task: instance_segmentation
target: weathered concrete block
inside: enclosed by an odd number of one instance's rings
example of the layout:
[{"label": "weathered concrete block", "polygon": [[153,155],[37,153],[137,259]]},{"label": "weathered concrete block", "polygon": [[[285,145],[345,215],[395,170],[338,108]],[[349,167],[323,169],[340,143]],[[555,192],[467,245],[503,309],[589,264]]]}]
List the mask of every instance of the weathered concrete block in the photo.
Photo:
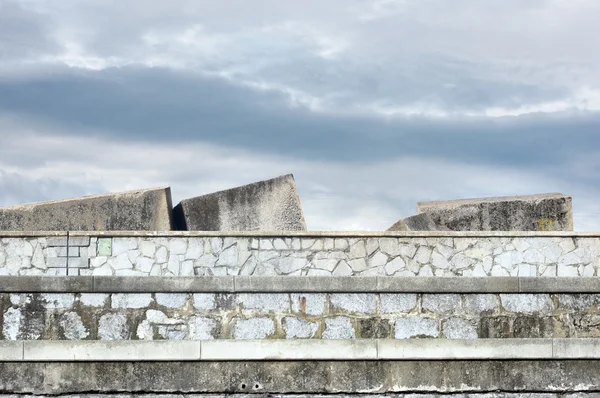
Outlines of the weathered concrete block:
[{"label": "weathered concrete block", "polygon": [[[57,231],[61,230],[82,231],[116,231],[120,230],[167,231],[172,229],[172,205],[170,188],[160,188],[92,196],[57,201],[43,202],[16,206],[0,209],[0,230],[11,231]],[[77,240],[87,240],[89,245],[89,238],[72,238],[74,247],[78,245]]]},{"label": "weathered concrete block", "polygon": [[418,214],[427,213],[438,227],[458,231],[573,231],[572,198],[559,193],[533,195],[472,199],[435,202],[420,202],[417,206]]},{"label": "weathered concrete block", "polygon": [[275,231],[282,230],[286,231],[307,230],[293,175],[289,174],[272,179],[206,195],[183,200],[174,208],[174,216],[177,229],[184,230],[223,231],[239,231],[252,230]]},{"label": "weathered concrete block", "polygon": [[402,219],[397,222],[389,228],[388,227],[387,231],[429,231],[444,230],[447,228],[440,228],[433,220],[429,214],[425,213],[421,213],[413,216]]}]

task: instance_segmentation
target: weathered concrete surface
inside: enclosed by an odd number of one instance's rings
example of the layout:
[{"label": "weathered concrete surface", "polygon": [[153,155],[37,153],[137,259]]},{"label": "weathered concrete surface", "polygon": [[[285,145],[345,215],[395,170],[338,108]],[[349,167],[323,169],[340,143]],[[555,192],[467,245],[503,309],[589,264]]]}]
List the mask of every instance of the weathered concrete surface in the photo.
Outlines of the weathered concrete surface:
[{"label": "weathered concrete surface", "polygon": [[533,195],[471,199],[435,202],[419,202],[417,206],[418,213],[428,213],[437,227],[443,227],[456,231],[573,231],[572,198],[559,193]]},{"label": "weathered concrete surface", "polygon": [[300,201],[293,176],[289,174],[280,177],[206,195],[184,200],[175,207],[174,214],[177,229],[194,231],[249,231],[253,230],[274,231],[292,231],[307,230]]},{"label": "weathered concrete surface", "polygon": [[437,225],[435,223],[429,214],[425,213],[420,214],[416,215],[402,219],[397,222],[389,228],[388,227],[387,231],[428,231],[447,230],[447,228],[441,228]]},{"label": "weathered concrete surface", "polygon": [[62,200],[21,205],[0,209],[0,230],[13,231],[167,231],[172,230],[172,205],[170,187],[163,187],[154,189],[140,190]]},{"label": "weathered concrete surface", "polygon": [[0,363],[0,387],[4,393],[54,395],[84,393],[229,393],[388,393],[395,392],[448,393],[493,391],[500,392],[549,392],[554,393],[597,392],[600,362],[595,360],[539,361],[284,361],[260,362],[256,361],[188,362],[36,362]]}]

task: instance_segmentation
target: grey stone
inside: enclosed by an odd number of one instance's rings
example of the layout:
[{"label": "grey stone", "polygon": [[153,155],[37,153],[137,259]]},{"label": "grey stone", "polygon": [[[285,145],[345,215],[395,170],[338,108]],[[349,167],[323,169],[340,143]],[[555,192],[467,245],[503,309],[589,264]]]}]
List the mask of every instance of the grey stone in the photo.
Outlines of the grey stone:
[{"label": "grey stone", "polygon": [[298,318],[292,317],[284,317],[283,320],[283,328],[285,335],[287,339],[296,338],[313,338],[318,328],[318,323],[314,322],[310,322],[306,320]]},{"label": "grey stone", "polygon": [[174,209],[174,216],[177,228],[181,230],[228,231],[250,231],[254,230],[275,231],[288,231],[307,230],[293,175],[289,174],[280,177],[181,201]]},{"label": "grey stone", "polygon": [[163,306],[170,308],[179,308],[184,307],[187,301],[187,294],[181,293],[156,293],[155,296],[157,304]]},{"label": "grey stone", "polygon": [[148,293],[130,294],[124,293],[122,294],[113,294],[111,300],[112,308],[131,308],[135,309],[148,307],[152,300],[152,295]]},{"label": "grey stone", "polygon": [[355,331],[352,325],[351,320],[347,317],[339,316],[341,317],[333,317],[325,319],[325,330],[322,336],[325,339],[354,339],[356,335]]},{"label": "grey stone", "polygon": [[197,294],[193,294],[193,306],[198,310],[205,310],[203,311],[210,310],[216,308],[216,298],[215,294],[211,293],[199,293]]},{"label": "grey stone", "polygon": [[290,307],[290,302],[288,294],[265,294],[261,293],[253,294],[248,294],[242,293],[237,295],[237,302],[242,305],[243,309],[250,310],[254,310],[262,312],[274,312],[289,311]]},{"label": "grey stone", "polygon": [[348,312],[372,314],[376,311],[376,295],[372,294],[354,294],[338,293],[336,294],[331,294],[330,297],[331,304],[338,308]]},{"label": "grey stone", "polygon": [[442,335],[448,339],[474,339],[478,338],[477,327],[474,322],[466,319],[454,317],[444,320],[442,327]]},{"label": "grey stone", "polygon": [[460,310],[461,303],[461,299],[460,295],[456,294],[423,294],[422,305],[423,309],[436,313],[455,312]]},{"label": "grey stone", "polygon": [[311,315],[323,315],[325,310],[326,298],[326,294],[315,293],[311,294],[296,294],[291,294],[292,311],[297,313]]},{"label": "grey stone", "polygon": [[216,331],[218,326],[216,320],[206,317],[194,316],[190,318],[188,324],[189,334],[189,338],[193,340],[211,340],[215,338]]},{"label": "grey stone", "polygon": [[275,326],[272,319],[264,317],[258,317],[260,318],[242,319],[236,319],[234,327],[234,338],[239,340],[250,339],[263,339],[275,333]]},{"label": "grey stone", "polygon": [[464,296],[464,309],[468,312],[476,314],[479,314],[483,312],[496,310],[499,306],[499,301],[498,297],[492,294],[468,294]]},{"label": "grey stone", "polygon": [[420,202],[417,206],[418,214],[427,213],[438,227],[442,227],[457,231],[573,231],[572,197],[557,193],[521,196],[470,199],[435,202]]},{"label": "grey stone", "polygon": [[44,202],[16,206],[0,209],[0,230],[11,231],[116,231],[124,230],[167,231],[172,229],[171,196],[170,187],[153,189],[141,190],[103,195],[92,196],[58,201]]},{"label": "grey stone", "polygon": [[402,313],[409,312],[416,307],[417,303],[417,294],[384,294],[380,294],[381,308],[381,313]]},{"label": "grey stone", "polygon": [[429,214],[423,213],[409,217],[401,219],[389,228],[388,227],[387,231],[431,231],[444,230],[447,228],[441,228],[437,225],[435,223]]},{"label": "grey stone", "polygon": [[406,317],[396,318],[395,323],[395,339],[402,339],[424,337],[438,337],[439,332],[438,321],[434,319],[430,318],[410,316],[411,317]]},{"label": "grey stone", "polygon": [[553,310],[553,304],[552,300],[548,294],[501,294],[500,297],[503,307],[509,312],[522,313],[535,313],[550,314]]},{"label": "grey stone", "polygon": [[98,335],[101,340],[125,340],[129,338],[130,334],[130,330],[125,316],[121,314],[113,313],[101,315],[98,326]]},{"label": "grey stone", "polygon": [[89,332],[86,327],[83,323],[80,316],[75,312],[66,312],[61,318],[60,324],[62,328],[65,338],[69,340],[79,340],[84,339],[89,336]]}]

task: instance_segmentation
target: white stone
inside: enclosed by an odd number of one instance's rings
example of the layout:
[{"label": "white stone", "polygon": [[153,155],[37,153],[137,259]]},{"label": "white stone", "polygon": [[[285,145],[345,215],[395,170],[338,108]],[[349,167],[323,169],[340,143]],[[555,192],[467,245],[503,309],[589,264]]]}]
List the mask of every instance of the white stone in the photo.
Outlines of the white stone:
[{"label": "white stone", "polygon": [[195,261],[195,266],[198,267],[202,267],[211,268],[215,267],[217,259],[218,258],[213,255],[209,253],[205,254]]},{"label": "white stone", "polygon": [[79,315],[75,312],[66,312],[61,318],[60,324],[62,328],[64,336],[68,340],[80,340],[84,339],[89,336],[89,332],[83,323]]},{"label": "white stone", "polygon": [[273,246],[275,250],[289,250],[289,248],[282,238],[277,238],[273,240]]},{"label": "white stone", "polygon": [[377,305],[376,299],[376,295],[372,294],[342,293],[330,294],[330,301],[332,305],[345,311],[356,313],[362,313],[371,314],[375,313]]},{"label": "white stone", "polygon": [[335,241],[334,246],[336,250],[346,250],[349,246],[347,239],[341,238],[336,238]]},{"label": "white stone", "polygon": [[204,253],[204,241],[200,238],[190,238],[188,242],[188,246],[185,255],[185,259],[190,260],[196,260],[200,258]]},{"label": "white stone", "polygon": [[467,312],[472,313],[478,315],[483,312],[494,311],[499,308],[499,300],[497,296],[492,294],[466,294],[464,297],[464,308]]},{"label": "white stone", "polygon": [[360,240],[350,246],[349,257],[352,259],[363,259],[367,256],[367,252],[366,247],[364,240]]},{"label": "white stone", "polygon": [[431,248],[424,246],[420,246],[417,251],[414,257],[414,258],[418,263],[422,264],[426,264],[430,263],[432,250]]},{"label": "white stone", "polygon": [[306,321],[306,320],[293,317],[284,317],[283,320],[282,325],[287,339],[298,338],[310,338],[314,337],[318,328],[318,323]]},{"label": "white stone", "polygon": [[163,263],[167,262],[168,256],[168,252],[165,246],[160,246],[156,252],[156,261],[159,263]]},{"label": "white stone", "polygon": [[572,238],[562,238],[560,242],[560,246],[565,254],[572,251],[576,249],[576,247]]},{"label": "white stone", "polygon": [[388,261],[388,256],[381,252],[378,252],[368,259],[368,264],[369,268],[372,268],[386,265]]},{"label": "white stone", "polygon": [[219,255],[216,264],[218,266],[234,266],[238,265],[238,254],[237,245],[233,245],[223,250]]},{"label": "white stone", "polygon": [[401,257],[397,257],[385,264],[385,270],[387,275],[392,275],[406,267],[406,263],[404,261]]},{"label": "white stone", "polygon": [[136,293],[132,294],[126,293],[120,293],[118,294],[113,294],[111,297],[111,304],[112,308],[143,308],[148,307],[153,300],[151,294],[147,293]]},{"label": "white stone", "polygon": [[366,258],[355,258],[357,259],[350,260],[349,263],[350,268],[355,272],[359,272],[363,271],[367,269],[367,263],[365,259]]},{"label": "white stone", "polygon": [[331,276],[331,271],[327,271],[327,270],[311,268],[307,270],[307,276]]},{"label": "white stone", "polygon": [[106,303],[108,296],[107,294],[99,293],[80,293],[79,300],[83,305],[93,307],[103,307]]},{"label": "white stone", "polygon": [[242,293],[237,295],[237,302],[243,306],[243,309],[267,312],[286,312],[290,310],[290,303],[288,294],[251,293],[249,294]]},{"label": "white stone", "polygon": [[450,264],[446,258],[438,252],[434,251],[432,255],[432,263],[435,268],[438,268],[445,269],[450,267]]},{"label": "white stone", "polygon": [[379,245],[381,252],[388,254],[390,256],[397,256],[401,254],[400,247],[398,239],[394,238],[382,238],[380,239],[379,240]]},{"label": "white stone", "polygon": [[284,257],[270,262],[277,267],[283,274],[289,274],[298,270],[302,269],[308,265],[308,260],[303,258],[288,257]]},{"label": "white stone", "polygon": [[332,273],[332,275],[337,277],[350,276],[354,273],[352,269],[345,260],[340,260],[339,264],[337,266]]},{"label": "white stone", "polygon": [[549,295],[545,294],[501,294],[500,296],[503,307],[509,312],[522,313],[535,313],[550,314],[553,310],[553,304]]},{"label": "white stone", "polygon": [[438,337],[439,333],[439,329],[437,320],[429,318],[412,316],[395,318],[394,335],[396,339],[404,339],[420,337]]},{"label": "white stone", "polygon": [[255,339],[263,339],[275,333],[275,326],[273,320],[269,318],[252,318],[250,319],[237,319],[234,328],[234,337],[236,340]]},{"label": "white stone", "polygon": [[329,250],[329,251],[334,249],[334,239],[330,238],[325,238],[324,241],[324,250]]},{"label": "white stone", "polygon": [[450,265],[451,265],[453,269],[460,269],[467,268],[473,265],[476,261],[472,258],[468,257],[461,253],[458,253],[452,257],[450,261]]},{"label": "white stone", "polygon": [[545,262],[545,258],[544,255],[537,250],[532,248],[528,250],[523,253],[523,261],[530,264],[541,264]]},{"label": "white stone", "polygon": [[48,309],[65,309],[72,308],[75,300],[74,294],[68,293],[45,293],[41,295],[42,300],[45,301],[44,307]]},{"label": "white stone", "polygon": [[366,242],[366,245],[367,255],[370,256],[379,248],[379,244],[377,239],[375,238],[368,238]]},{"label": "white stone", "polygon": [[144,257],[140,257],[136,260],[136,264],[135,268],[140,271],[147,273],[149,273],[154,265],[155,264],[155,260],[151,258]]},{"label": "white stone", "polygon": [[354,329],[349,318],[345,317],[333,317],[325,319],[325,329],[322,335],[322,338],[327,339],[352,339],[356,338]]},{"label": "white stone", "polygon": [[167,266],[168,271],[172,274],[176,276],[179,276],[179,267],[180,263],[178,255],[171,254],[168,261]]},{"label": "white stone", "polygon": [[112,238],[112,256],[118,256],[127,252],[131,250],[134,250],[138,248],[138,238]]},{"label": "white stone", "polygon": [[113,270],[108,263],[100,267],[93,269],[93,275],[102,276],[109,276],[113,275],[114,271]]},{"label": "white stone", "polygon": [[169,241],[169,251],[170,255],[174,255],[185,254],[187,250],[187,240],[184,238],[171,238]]},{"label": "white stone", "polygon": [[383,293],[380,294],[381,308],[381,312],[386,314],[393,313],[405,313],[409,312],[415,308],[417,304],[417,295],[405,293],[406,294],[389,294]]},{"label": "white stone", "polygon": [[423,276],[427,277],[434,276],[433,270],[432,269],[429,265],[425,265],[425,266],[421,268],[417,275],[419,276]]},{"label": "white stone", "polygon": [[454,317],[448,319],[443,322],[442,329],[442,333],[445,338],[450,339],[459,339],[463,340],[478,339],[477,328],[473,321],[471,321],[461,318]]},{"label": "white stone", "polygon": [[156,293],[155,298],[158,305],[164,306],[170,308],[179,308],[184,307],[187,301],[187,294],[183,293]]},{"label": "white stone", "polygon": [[461,302],[461,298],[459,294],[423,294],[422,299],[422,305],[423,309],[436,313],[451,312],[456,312],[460,310]]},{"label": "white stone", "polygon": [[133,263],[131,262],[127,253],[122,253],[115,257],[109,259],[108,261],[112,268],[116,270],[127,269],[133,269]]},{"label": "white stone", "polygon": [[188,320],[189,335],[191,340],[213,340],[215,331],[217,327],[217,323],[214,319],[205,317],[193,316]]},{"label": "white stone", "polygon": [[526,239],[520,238],[514,238],[512,242],[517,251],[522,252],[526,251],[531,245],[528,243]]},{"label": "white stone", "polygon": [[127,319],[124,315],[120,314],[108,313],[110,314],[105,314],[100,318],[98,326],[98,335],[101,340],[128,340],[130,333],[127,323]]},{"label": "white stone", "polygon": [[579,276],[578,266],[573,266],[559,265],[557,268],[557,276],[560,277],[575,277]]},{"label": "white stone", "polygon": [[260,249],[261,251],[268,250],[273,250],[274,248],[272,241],[268,239],[260,239]]},{"label": "white stone", "polygon": [[156,246],[154,242],[150,240],[141,240],[140,243],[140,250],[143,256],[150,258],[154,258],[156,251]]},{"label": "white stone", "polygon": [[471,276],[476,277],[483,277],[487,276],[487,274],[484,268],[482,263],[477,263],[473,269]]},{"label": "white stone", "polygon": [[10,308],[4,313],[3,326],[3,335],[6,340],[17,340],[19,339],[21,324],[22,324],[23,316],[21,309],[17,308]]},{"label": "white stone", "polygon": [[194,308],[198,310],[205,311],[211,310],[216,308],[216,297],[214,293],[197,293],[193,295],[193,304]]},{"label": "white stone", "polygon": [[35,267],[39,269],[47,269],[44,254],[41,245],[36,245],[36,247],[32,257],[31,264]]},{"label": "white stone", "polygon": [[292,307],[292,312],[297,313],[311,315],[323,315],[325,311],[326,298],[326,294],[320,293],[315,293],[301,294],[293,293],[290,295]]},{"label": "white stone", "polygon": [[337,265],[340,260],[336,259],[313,259],[311,264],[316,268],[319,269],[328,271],[329,273],[333,271]]}]

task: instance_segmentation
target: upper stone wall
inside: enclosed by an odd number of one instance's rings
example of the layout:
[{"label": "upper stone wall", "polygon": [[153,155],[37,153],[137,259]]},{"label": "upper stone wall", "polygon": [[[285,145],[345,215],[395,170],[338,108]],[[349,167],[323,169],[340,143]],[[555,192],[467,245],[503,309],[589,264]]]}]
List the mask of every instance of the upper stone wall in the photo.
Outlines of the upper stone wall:
[{"label": "upper stone wall", "polygon": [[453,233],[441,234],[437,236],[402,236],[386,235],[344,236],[339,234],[308,236],[264,236],[253,234],[230,236],[179,236],[166,234],[162,237],[153,236],[121,237],[78,235],[27,238],[7,237],[0,239],[0,275],[56,275],[211,276],[239,275],[379,276],[600,276],[600,237],[583,234],[568,236],[532,236],[525,234],[510,236],[467,233],[463,236]]},{"label": "upper stone wall", "polygon": [[81,198],[21,205],[0,209],[0,231],[124,231],[170,231],[172,227],[172,219],[171,212],[172,204],[170,187],[132,191],[105,195],[89,196]]}]

